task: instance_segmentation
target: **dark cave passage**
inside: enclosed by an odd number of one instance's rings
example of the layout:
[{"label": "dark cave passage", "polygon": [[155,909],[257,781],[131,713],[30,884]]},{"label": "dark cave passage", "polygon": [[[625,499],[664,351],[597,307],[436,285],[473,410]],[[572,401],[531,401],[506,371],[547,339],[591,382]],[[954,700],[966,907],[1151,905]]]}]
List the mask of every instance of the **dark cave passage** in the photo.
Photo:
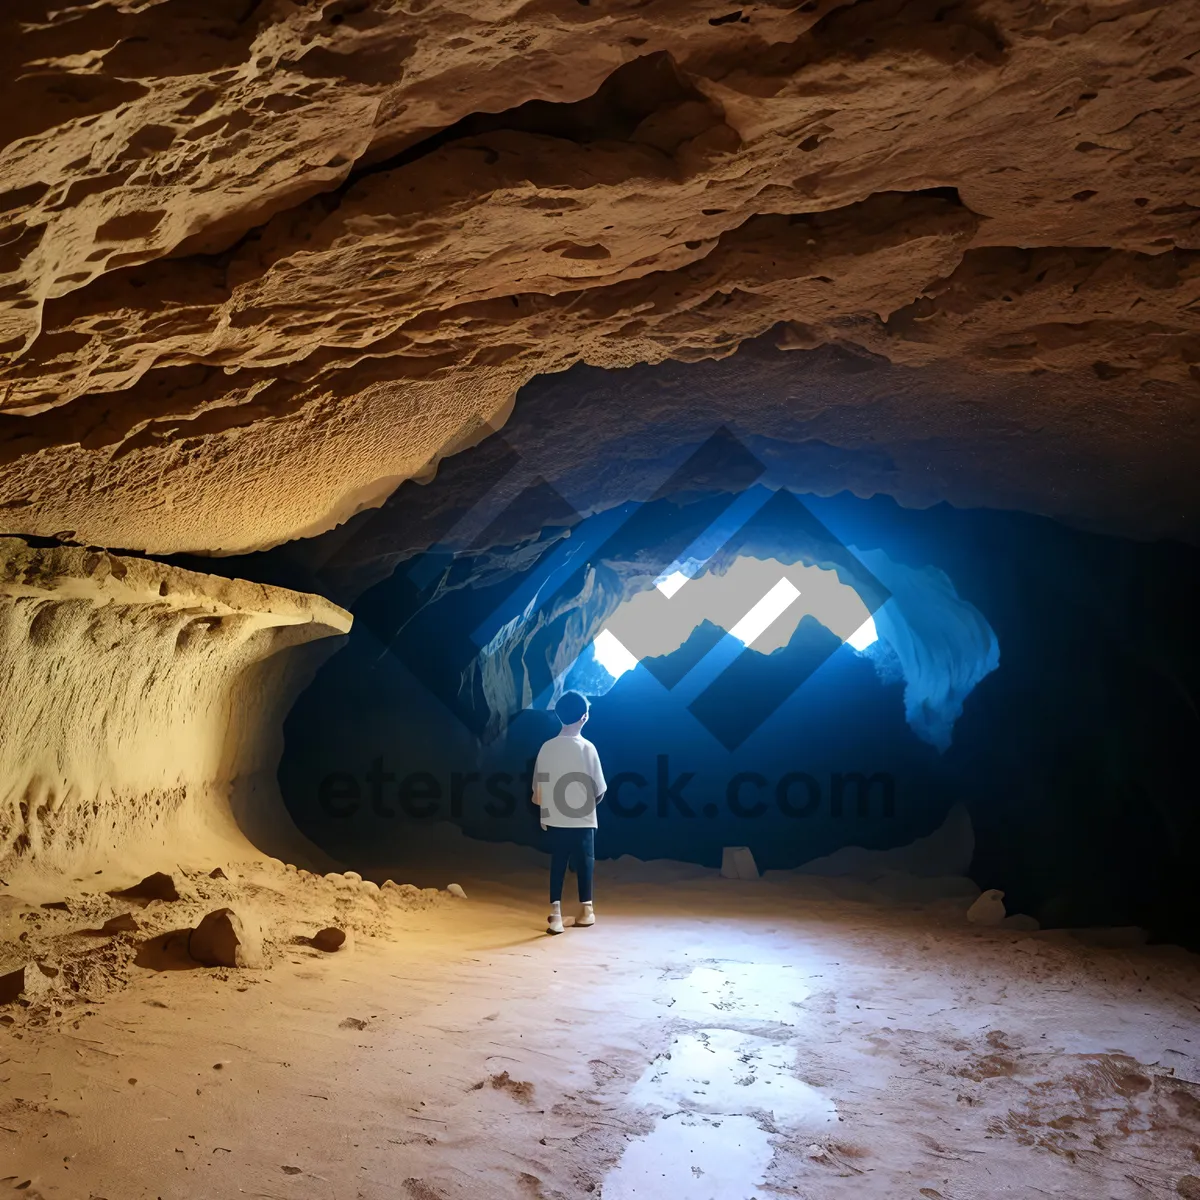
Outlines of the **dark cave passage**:
[{"label": "dark cave passage", "polygon": [[[442,821],[482,841],[544,844],[529,796],[532,757],[558,726],[550,708],[566,687],[593,698],[589,736],[601,750],[612,789],[596,843],[599,857],[670,858],[717,866],[724,846],[748,845],[761,869],[795,868],[852,845],[884,850],[932,833],[958,805],[971,815],[974,857],[960,864],[980,887],[1003,889],[1009,913],[1024,912],[1046,925],[1140,925],[1156,936],[1191,943],[1200,908],[1186,885],[1188,849],[1199,835],[1188,769],[1175,750],[1191,725],[1200,658],[1191,613],[1200,573],[1194,550],[1091,535],[1024,513],[903,508],[886,498],[818,497],[762,487],[753,457],[726,434],[701,444],[646,498],[583,515],[542,475],[463,503],[461,471],[401,491],[386,512],[395,553],[351,606],[357,619],[347,645],[326,664],[289,717],[280,781],[289,810],[303,832],[341,862],[381,875],[414,857]],[[731,633],[776,581],[799,594],[747,647]],[[705,580],[721,591],[708,618],[676,599],[702,592]],[[344,534],[325,561],[331,574],[354,553]]]}]

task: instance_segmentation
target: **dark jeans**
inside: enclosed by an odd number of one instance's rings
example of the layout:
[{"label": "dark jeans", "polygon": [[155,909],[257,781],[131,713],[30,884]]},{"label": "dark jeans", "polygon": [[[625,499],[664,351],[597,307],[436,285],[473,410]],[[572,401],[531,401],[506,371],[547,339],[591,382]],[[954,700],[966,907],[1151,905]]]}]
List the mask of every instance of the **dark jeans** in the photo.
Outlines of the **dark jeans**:
[{"label": "dark jeans", "polygon": [[565,874],[569,860],[576,875],[580,903],[592,901],[595,828],[569,828],[549,826],[546,832],[549,837],[551,852],[550,898],[552,903],[561,901]]}]

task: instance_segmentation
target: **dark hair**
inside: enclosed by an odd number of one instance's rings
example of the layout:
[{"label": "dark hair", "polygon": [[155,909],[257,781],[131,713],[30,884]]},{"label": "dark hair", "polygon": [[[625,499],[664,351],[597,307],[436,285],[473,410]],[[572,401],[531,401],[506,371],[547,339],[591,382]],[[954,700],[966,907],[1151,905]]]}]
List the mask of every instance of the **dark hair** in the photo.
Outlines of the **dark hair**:
[{"label": "dark hair", "polygon": [[589,705],[587,699],[580,693],[576,691],[568,691],[563,694],[555,705],[555,712],[561,722],[564,726],[576,723],[589,711]]}]

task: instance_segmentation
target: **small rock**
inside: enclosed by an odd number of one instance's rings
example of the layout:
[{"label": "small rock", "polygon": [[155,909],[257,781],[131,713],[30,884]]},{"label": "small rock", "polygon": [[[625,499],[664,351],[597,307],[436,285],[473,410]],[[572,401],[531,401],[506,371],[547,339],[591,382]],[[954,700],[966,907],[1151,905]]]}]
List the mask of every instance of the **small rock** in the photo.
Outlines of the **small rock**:
[{"label": "small rock", "polygon": [[224,871],[219,867],[215,867],[209,874],[209,878],[214,879],[226,879],[228,878]]},{"label": "small rock", "polygon": [[466,894],[462,887],[456,883],[450,883],[446,889],[451,895],[463,899],[467,899]]},{"label": "small rock", "polygon": [[1040,930],[1040,923],[1034,918],[1026,914],[1017,913],[1005,917],[1002,923],[1003,927],[1025,932],[1036,932]]},{"label": "small rock", "polygon": [[728,879],[753,880],[760,878],[760,874],[751,850],[747,847],[724,847],[722,857],[721,876]]},{"label": "small rock", "polygon": [[967,911],[967,919],[970,923],[985,926],[1000,926],[1005,919],[1006,911],[1003,902],[1004,892],[996,889],[990,889],[983,892]]},{"label": "small rock", "polygon": [[229,908],[220,908],[206,915],[197,927],[191,931],[187,950],[194,960],[208,966],[218,966],[242,968],[260,966],[262,961],[261,945],[255,934],[249,930],[236,912]]},{"label": "small rock", "polygon": [[146,877],[132,887],[121,890],[110,892],[111,896],[125,899],[176,901],[181,899],[171,875],[161,872],[156,872]]},{"label": "small rock", "polygon": [[360,1019],[348,1017],[342,1020],[339,1024],[339,1028],[346,1028],[350,1029],[363,1030],[367,1028],[368,1022]]},{"label": "small rock", "polygon": [[25,990],[25,982],[27,967],[23,967],[0,976],[0,1005],[6,1005],[16,1002]]},{"label": "small rock", "polygon": [[354,871],[347,871],[343,873],[343,878],[354,883],[359,883],[363,882],[362,875]]},{"label": "small rock", "polygon": [[134,933],[140,929],[139,923],[131,913],[123,913],[106,920],[99,931],[105,935],[115,935],[121,933]]},{"label": "small rock", "polygon": [[323,877],[326,881],[336,884],[345,884],[345,879],[341,874],[336,872],[325,873]]},{"label": "small rock", "polygon": [[333,953],[340,949],[346,940],[346,934],[342,929],[335,927],[327,927],[322,929],[310,939],[311,946],[328,953]]},{"label": "small rock", "polygon": [[360,890],[365,894],[375,896],[379,895],[381,890],[377,884],[369,880],[363,880],[359,885]]},{"label": "small rock", "polygon": [[34,961],[15,970],[0,976],[0,1005],[10,1004],[19,1000],[23,995],[30,1000],[42,997],[54,990],[59,971],[58,967]]}]

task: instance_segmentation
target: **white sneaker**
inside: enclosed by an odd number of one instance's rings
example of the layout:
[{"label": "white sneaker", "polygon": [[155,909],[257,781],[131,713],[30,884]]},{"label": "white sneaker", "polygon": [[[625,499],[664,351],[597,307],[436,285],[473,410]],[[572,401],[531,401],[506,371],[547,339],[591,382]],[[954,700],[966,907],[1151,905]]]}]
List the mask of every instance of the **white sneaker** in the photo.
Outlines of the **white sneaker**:
[{"label": "white sneaker", "polygon": [[575,927],[586,927],[594,925],[595,921],[595,917],[592,902],[583,902],[579,914],[575,920]]},{"label": "white sneaker", "polygon": [[552,902],[551,909],[548,919],[548,927],[547,932],[550,934],[560,934],[564,932],[564,927],[561,915],[561,906],[560,902]]}]

